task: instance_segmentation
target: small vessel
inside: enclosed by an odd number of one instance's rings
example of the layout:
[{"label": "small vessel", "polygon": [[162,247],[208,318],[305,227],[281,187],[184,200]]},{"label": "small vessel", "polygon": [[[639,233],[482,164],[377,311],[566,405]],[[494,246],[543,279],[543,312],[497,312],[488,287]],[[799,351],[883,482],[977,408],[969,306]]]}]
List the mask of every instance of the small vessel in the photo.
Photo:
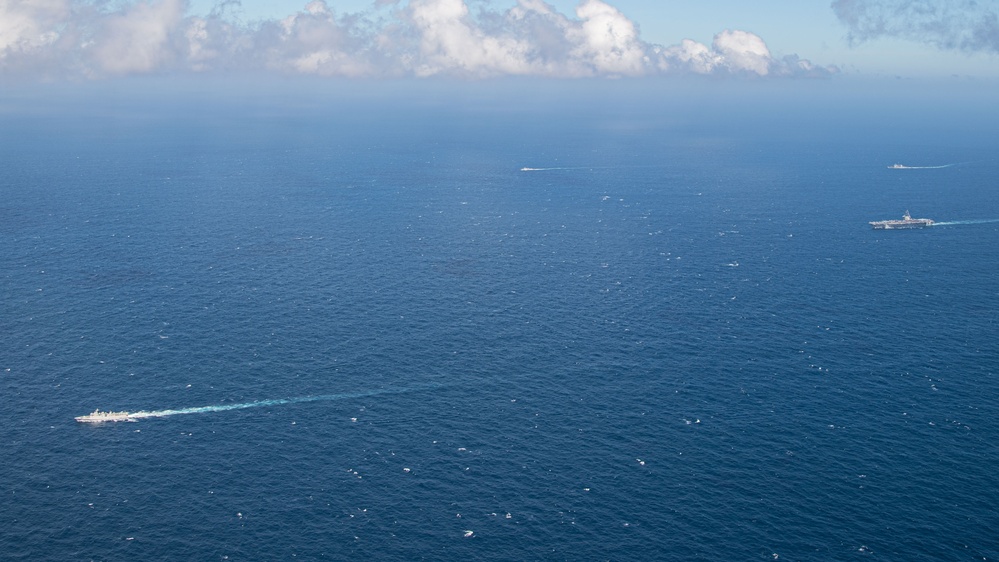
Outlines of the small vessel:
[{"label": "small vessel", "polygon": [[131,421],[135,421],[131,416],[129,412],[125,411],[114,412],[114,411],[103,412],[99,410],[96,410],[92,413],[87,415],[75,417],[75,421],[83,423],[101,423],[108,422]]},{"label": "small vessel", "polygon": [[897,163],[890,166],[888,167],[891,169],[907,169],[911,167],[907,166],[906,166],[902,164]]},{"label": "small vessel", "polygon": [[913,219],[907,210],[901,220],[895,220],[873,221],[869,223],[873,229],[910,229],[927,227],[933,225],[935,221],[931,219],[919,218]]}]

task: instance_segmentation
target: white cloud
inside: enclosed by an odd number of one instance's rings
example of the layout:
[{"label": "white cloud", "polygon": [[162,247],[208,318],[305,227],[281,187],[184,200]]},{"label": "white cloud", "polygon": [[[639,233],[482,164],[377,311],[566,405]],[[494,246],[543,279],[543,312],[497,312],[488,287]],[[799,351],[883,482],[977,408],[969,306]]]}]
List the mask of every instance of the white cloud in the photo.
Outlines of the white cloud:
[{"label": "white cloud", "polygon": [[474,77],[510,75],[566,77],[603,76],[637,76],[677,72],[767,75],[817,75],[830,72],[794,55],[775,61],[762,38],[739,30],[719,32],[710,47],[688,39],[668,48],[641,41],[637,25],[608,3],[598,0],[583,0],[571,18],[542,0],[520,0],[507,11],[495,11],[482,4],[474,14],[466,0],[375,0],[374,6],[389,6],[366,14],[336,14],[324,0],[312,0],[299,12],[282,19],[245,24],[229,19],[222,8],[203,18],[187,15],[187,0],[138,0],[111,8],[85,0],[0,0],[0,73],[36,74],[47,78],[187,71],[259,70],[330,76],[427,76],[444,75]]},{"label": "white cloud", "polygon": [[684,70],[699,74],[710,74],[722,64],[722,58],[718,53],[713,51],[705,45],[689,39],[684,39],[680,44],[665,48],[660,48],[655,51],[660,57],[658,66],[664,70]]},{"label": "white cloud", "polygon": [[192,22],[184,22],[184,15],[188,6],[185,0],[163,0],[156,2],[139,2],[101,19],[92,44],[86,45],[86,50],[92,57],[98,69],[110,74],[140,73],[149,72],[169,66],[174,63],[179,53],[175,52],[174,40],[190,42],[189,33],[185,33]]},{"label": "white cloud", "polygon": [[419,36],[418,63],[411,70],[418,76],[426,76],[443,73],[492,74],[532,74],[532,66],[528,59],[531,44],[508,34],[488,34],[470,18],[468,8],[463,0],[412,0],[409,5],[407,16],[413,32]]},{"label": "white cloud", "polygon": [[59,39],[59,26],[70,19],[71,9],[71,0],[0,0],[0,59],[12,57],[51,45]]},{"label": "white cloud", "polygon": [[737,30],[725,30],[715,36],[713,43],[714,50],[719,53],[731,71],[745,71],[764,76],[768,74],[772,59],[769,49],[761,38],[751,33]]},{"label": "white cloud", "polygon": [[83,13],[74,14],[74,0],[0,0],[0,82],[6,74],[46,78],[52,75],[65,75],[66,67],[73,64],[73,48],[77,43],[77,30],[73,23],[74,15],[83,17]]},{"label": "white cloud", "polygon": [[646,45],[639,40],[636,25],[615,8],[598,0],[587,0],[577,8],[576,13],[583,23],[578,30],[574,30],[570,38],[577,35],[579,44],[572,54],[581,61],[589,62],[598,74],[608,73],[613,74],[638,75],[647,72]]},{"label": "white cloud", "polygon": [[376,69],[370,64],[363,38],[358,39],[349,21],[339,22],[323,0],[315,0],[306,5],[304,11],[287,17],[277,22],[266,22],[258,29],[244,31],[253,46],[248,49],[252,58],[262,58],[264,67],[272,70],[329,76],[361,76],[375,73]]}]

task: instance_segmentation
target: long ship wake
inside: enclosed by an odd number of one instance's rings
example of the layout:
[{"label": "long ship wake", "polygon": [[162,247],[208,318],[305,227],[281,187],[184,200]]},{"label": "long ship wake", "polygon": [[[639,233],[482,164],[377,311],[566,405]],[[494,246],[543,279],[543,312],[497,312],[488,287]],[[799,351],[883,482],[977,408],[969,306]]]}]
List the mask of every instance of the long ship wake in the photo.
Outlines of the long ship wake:
[{"label": "long ship wake", "polygon": [[582,166],[580,167],[524,167],[519,170],[522,172],[553,171],[558,170],[572,170],[595,169],[604,169],[607,167],[600,167]]},{"label": "long ship wake", "polygon": [[895,164],[887,167],[890,169],[901,170],[918,170],[941,169],[970,164],[973,164],[982,161],[970,161],[950,163],[941,165],[923,166],[912,166],[900,164]]},{"label": "long ship wake", "polygon": [[965,225],[978,224],[982,224],[995,223],[999,222],[999,219],[982,219],[980,220],[963,220],[951,221],[935,222],[933,226]]},{"label": "long ship wake", "polygon": [[150,411],[124,412],[103,412],[97,411],[86,416],[81,416],[74,418],[80,422],[98,423],[122,421],[135,421],[146,418],[159,418],[180,415],[216,412],[310,402],[323,401],[333,401],[391,394],[398,394],[440,388],[440,384],[425,384],[401,388],[298,397],[293,398],[273,399],[241,403]]},{"label": "long ship wake", "polygon": [[533,172],[554,171],[558,171],[562,170],[566,171],[581,170],[606,170],[627,169],[650,168],[655,168],[660,167],[655,165],[626,165],[622,166],[579,166],[557,167],[523,167],[518,170],[521,172]]}]

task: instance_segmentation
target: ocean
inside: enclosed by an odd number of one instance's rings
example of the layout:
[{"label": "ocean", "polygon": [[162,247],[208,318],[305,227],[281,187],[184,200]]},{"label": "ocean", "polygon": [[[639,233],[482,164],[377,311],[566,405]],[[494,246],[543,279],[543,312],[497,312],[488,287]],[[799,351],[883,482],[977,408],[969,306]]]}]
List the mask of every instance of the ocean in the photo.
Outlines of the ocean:
[{"label": "ocean", "polygon": [[[596,102],[551,110],[467,104],[374,109],[355,99],[356,107],[311,105],[270,112],[264,107],[141,110],[109,106],[95,112],[5,113],[0,120],[0,216],[3,355],[0,367],[0,558],[11,560],[989,560],[999,558],[999,377],[999,206],[994,136],[955,129],[943,118],[922,127],[769,107],[762,115],[730,106],[716,119],[714,101],[688,102],[688,112],[595,111]],[[905,210],[946,224],[910,231],[872,231],[868,221],[900,218]],[[73,418],[97,409],[153,412],[133,423],[79,424]]]}]

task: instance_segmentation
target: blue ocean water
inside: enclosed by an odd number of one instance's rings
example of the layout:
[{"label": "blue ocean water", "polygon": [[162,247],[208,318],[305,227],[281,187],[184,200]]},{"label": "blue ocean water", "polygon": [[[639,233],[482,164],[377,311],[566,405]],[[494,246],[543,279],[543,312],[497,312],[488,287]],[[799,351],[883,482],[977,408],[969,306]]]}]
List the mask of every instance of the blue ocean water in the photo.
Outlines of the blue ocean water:
[{"label": "blue ocean water", "polygon": [[[104,115],[82,118],[5,117],[0,154],[2,300],[0,557],[10,560],[238,560],[331,559],[983,560],[999,558],[999,420],[999,302],[996,146],[909,129],[843,135],[841,122],[801,129],[671,126],[671,120],[592,116],[569,109],[551,116],[467,110],[384,117],[336,112]],[[175,414],[93,427],[72,420],[97,408]],[[951,224],[913,231],[872,231],[867,221],[900,217],[904,210]],[[949,167],[891,171],[895,164]]]}]

